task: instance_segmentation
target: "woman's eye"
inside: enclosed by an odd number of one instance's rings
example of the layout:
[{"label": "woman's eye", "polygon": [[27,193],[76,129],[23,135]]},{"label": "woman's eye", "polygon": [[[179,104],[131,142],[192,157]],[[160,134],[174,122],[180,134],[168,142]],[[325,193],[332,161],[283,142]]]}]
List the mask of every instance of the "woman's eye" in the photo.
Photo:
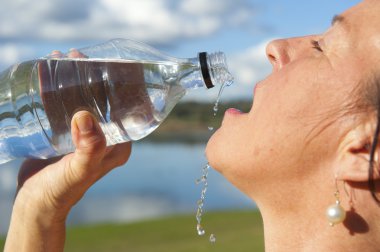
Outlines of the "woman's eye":
[{"label": "woman's eye", "polygon": [[313,40],[311,41],[312,47],[313,48],[321,52],[323,52],[322,48],[320,46],[319,41],[315,40]]}]

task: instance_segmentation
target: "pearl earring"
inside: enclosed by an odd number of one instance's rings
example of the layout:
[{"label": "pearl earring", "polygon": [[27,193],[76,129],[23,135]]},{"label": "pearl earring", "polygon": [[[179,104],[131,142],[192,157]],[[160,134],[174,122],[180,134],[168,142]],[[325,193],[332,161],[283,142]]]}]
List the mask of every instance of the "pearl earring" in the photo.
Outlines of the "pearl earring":
[{"label": "pearl earring", "polygon": [[335,177],[335,182],[336,190],[334,194],[336,200],[335,204],[329,206],[326,211],[326,215],[328,220],[330,224],[330,226],[335,226],[333,225],[338,224],[344,221],[346,217],[346,212],[342,207],[340,204],[339,193],[339,191],[337,183],[337,177]]}]

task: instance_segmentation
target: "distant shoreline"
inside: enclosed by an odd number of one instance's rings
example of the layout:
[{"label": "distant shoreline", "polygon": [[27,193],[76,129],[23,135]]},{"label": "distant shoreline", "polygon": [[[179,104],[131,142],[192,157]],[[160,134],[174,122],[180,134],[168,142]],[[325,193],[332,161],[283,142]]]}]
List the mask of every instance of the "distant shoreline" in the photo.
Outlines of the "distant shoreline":
[{"label": "distant shoreline", "polygon": [[233,107],[241,110],[244,112],[248,112],[252,102],[244,101],[239,102],[220,103],[219,107],[219,111],[214,117],[212,109],[212,104],[208,103],[185,102],[177,104],[168,116],[159,127],[158,129],[141,141],[148,142],[155,142],[159,143],[166,142],[173,142],[178,143],[182,142],[187,143],[206,143],[214,131],[211,131],[207,128],[212,127],[216,130],[220,125],[224,115],[224,111],[228,108]]}]

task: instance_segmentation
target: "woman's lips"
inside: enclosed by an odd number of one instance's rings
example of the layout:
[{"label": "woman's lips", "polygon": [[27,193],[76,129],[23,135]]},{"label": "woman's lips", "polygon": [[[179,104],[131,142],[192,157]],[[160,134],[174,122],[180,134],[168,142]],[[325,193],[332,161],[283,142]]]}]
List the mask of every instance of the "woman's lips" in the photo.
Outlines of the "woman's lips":
[{"label": "woman's lips", "polygon": [[230,108],[226,110],[223,118],[221,126],[222,126],[227,122],[225,121],[229,121],[233,118],[240,115],[244,114],[243,112],[237,109],[233,108]]},{"label": "woman's lips", "polygon": [[233,108],[228,108],[230,109],[227,109],[225,113],[234,115],[238,115],[243,114],[243,112],[237,109]]}]

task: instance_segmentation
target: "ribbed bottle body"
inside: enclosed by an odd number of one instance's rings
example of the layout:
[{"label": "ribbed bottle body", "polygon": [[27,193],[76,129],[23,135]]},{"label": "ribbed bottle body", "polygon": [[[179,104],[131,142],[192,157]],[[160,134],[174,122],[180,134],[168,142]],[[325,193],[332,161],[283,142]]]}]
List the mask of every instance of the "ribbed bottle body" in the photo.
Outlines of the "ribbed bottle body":
[{"label": "ribbed bottle body", "polygon": [[56,151],[52,148],[49,141],[40,125],[48,123],[47,118],[42,117],[39,119],[35,113],[40,110],[44,111],[43,104],[36,99],[33,103],[32,99],[34,90],[31,88],[32,78],[32,74],[36,61],[28,61],[13,66],[0,74],[0,163],[4,163],[18,157],[34,157],[45,158],[56,155]]}]

